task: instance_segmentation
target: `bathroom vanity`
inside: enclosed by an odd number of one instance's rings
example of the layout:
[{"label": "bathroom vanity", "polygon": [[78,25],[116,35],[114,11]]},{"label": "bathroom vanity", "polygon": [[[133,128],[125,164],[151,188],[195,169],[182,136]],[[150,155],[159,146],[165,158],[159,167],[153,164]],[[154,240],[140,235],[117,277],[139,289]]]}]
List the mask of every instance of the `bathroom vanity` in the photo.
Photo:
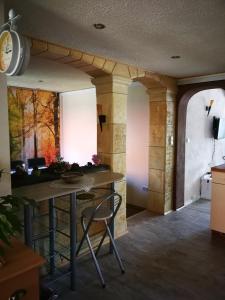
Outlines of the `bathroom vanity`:
[{"label": "bathroom vanity", "polygon": [[216,166],[211,169],[212,173],[212,192],[211,211],[211,229],[218,232],[225,233],[225,164],[217,166]]}]

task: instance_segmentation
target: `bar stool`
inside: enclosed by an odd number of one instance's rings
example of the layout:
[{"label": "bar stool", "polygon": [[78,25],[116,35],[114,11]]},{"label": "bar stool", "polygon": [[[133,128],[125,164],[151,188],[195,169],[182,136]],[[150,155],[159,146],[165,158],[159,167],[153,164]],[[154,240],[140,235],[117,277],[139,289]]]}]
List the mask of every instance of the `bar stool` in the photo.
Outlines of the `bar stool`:
[{"label": "bar stool", "polygon": [[[121,195],[115,192],[103,198],[100,203],[95,207],[88,207],[83,210],[81,214],[81,223],[84,234],[78,247],[77,254],[78,255],[81,248],[86,238],[87,243],[93,259],[101,284],[104,289],[105,283],[98,261],[97,256],[104,241],[108,234],[111,244],[112,248],[114,252],[120,268],[121,272],[125,274],[125,270],[115,243],[115,241],[110,230],[110,226],[111,226],[118,211],[121,205],[122,199]],[[92,246],[88,232],[90,227],[93,222],[100,222],[104,223],[105,227],[105,231],[95,252]]]}]

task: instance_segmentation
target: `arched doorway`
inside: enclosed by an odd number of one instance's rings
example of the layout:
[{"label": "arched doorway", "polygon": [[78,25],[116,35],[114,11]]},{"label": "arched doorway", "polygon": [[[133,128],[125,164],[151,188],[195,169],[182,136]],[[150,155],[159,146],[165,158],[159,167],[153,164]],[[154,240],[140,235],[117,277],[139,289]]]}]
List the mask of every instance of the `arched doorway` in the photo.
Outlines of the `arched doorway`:
[{"label": "arched doorway", "polygon": [[225,90],[225,80],[221,80],[219,81],[205,82],[185,85],[180,87],[178,91],[177,100],[178,103],[177,108],[176,136],[177,136],[176,150],[175,183],[174,190],[175,188],[175,193],[174,201],[173,205],[174,209],[178,209],[184,206],[184,194],[185,172],[185,144],[186,122],[187,108],[190,98],[195,94],[201,91],[209,89],[215,89],[220,88]]}]

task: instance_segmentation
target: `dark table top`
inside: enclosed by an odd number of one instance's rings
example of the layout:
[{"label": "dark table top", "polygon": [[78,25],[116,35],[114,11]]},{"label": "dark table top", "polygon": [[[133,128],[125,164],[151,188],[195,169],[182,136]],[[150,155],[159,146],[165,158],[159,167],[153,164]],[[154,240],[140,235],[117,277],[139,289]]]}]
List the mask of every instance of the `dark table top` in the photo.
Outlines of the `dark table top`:
[{"label": "dark table top", "polygon": [[215,166],[211,168],[211,171],[213,171],[216,172],[214,171],[221,172],[225,172],[225,164],[220,164],[222,165]]}]

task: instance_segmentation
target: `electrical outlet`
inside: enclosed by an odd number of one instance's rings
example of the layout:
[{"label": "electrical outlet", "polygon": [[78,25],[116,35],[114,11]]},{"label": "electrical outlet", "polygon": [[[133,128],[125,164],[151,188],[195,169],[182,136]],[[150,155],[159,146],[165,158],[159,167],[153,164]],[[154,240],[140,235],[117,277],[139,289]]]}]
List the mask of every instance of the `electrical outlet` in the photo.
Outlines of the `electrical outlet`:
[{"label": "electrical outlet", "polygon": [[169,136],[168,139],[168,144],[172,146],[174,145],[174,140],[173,136]]},{"label": "electrical outlet", "polygon": [[150,189],[146,186],[143,186],[142,189],[143,191],[148,192],[149,190]]}]

